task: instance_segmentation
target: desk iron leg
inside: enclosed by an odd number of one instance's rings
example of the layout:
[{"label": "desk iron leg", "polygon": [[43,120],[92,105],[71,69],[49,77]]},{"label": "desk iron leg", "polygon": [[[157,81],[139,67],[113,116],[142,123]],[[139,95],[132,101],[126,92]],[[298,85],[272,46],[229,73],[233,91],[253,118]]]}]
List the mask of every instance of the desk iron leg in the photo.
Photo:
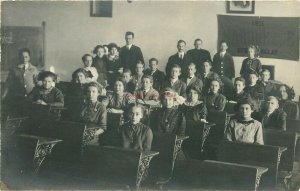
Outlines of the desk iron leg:
[{"label": "desk iron leg", "polygon": [[40,167],[46,156],[51,154],[52,149],[56,143],[52,143],[48,144],[38,144],[36,148],[34,159],[34,172],[37,173],[38,173]]},{"label": "desk iron leg", "polygon": [[212,127],[208,126],[210,127],[204,126],[202,139],[201,152],[202,154],[204,150],[204,145],[208,135],[210,131],[210,128]]},{"label": "desk iron leg", "polygon": [[141,182],[145,179],[148,171],[147,171],[149,167],[149,164],[151,160],[154,157],[152,156],[147,156],[149,157],[145,157],[140,159],[138,169],[136,181],[136,189],[137,191],[140,187]]}]

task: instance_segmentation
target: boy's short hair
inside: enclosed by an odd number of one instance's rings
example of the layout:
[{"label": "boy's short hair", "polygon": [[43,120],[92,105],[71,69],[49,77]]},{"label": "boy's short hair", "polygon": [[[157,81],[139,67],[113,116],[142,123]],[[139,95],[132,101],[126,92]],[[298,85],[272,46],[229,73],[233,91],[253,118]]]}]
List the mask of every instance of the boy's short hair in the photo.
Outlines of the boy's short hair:
[{"label": "boy's short hair", "polygon": [[55,83],[57,80],[57,75],[54,73],[50,71],[44,71],[42,72],[38,75],[38,80],[43,80],[48,77],[51,77]]},{"label": "boy's short hair", "polygon": [[192,62],[191,62],[187,65],[190,66],[195,66],[196,69],[196,64]]},{"label": "boy's short hair", "polygon": [[84,62],[85,61],[88,56],[89,58],[89,56],[93,58],[91,54],[84,54],[82,57],[82,61]]},{"label": "boy's short hair", "polygon": [[176,64],[174,64],[171,68],[171,69],[176,68],[178,68],[181,73],[181,69],[180,65]]},{"label": "boy's short hair", "polygon": [[198,38],[194,40],[194,45],[197,41],[201,41],[199,42],[203,43],[202,39]]},{"label": "boy's short hair", "polygon": [[202,63],[206,62],[209,63],[210,66],[212,66],[212,62],[210,60],[206,60]]},{"label": "boy's short hair", "polygon": [[250,105],[252,111],[255,111],[255,104],[253,100],[249,98],[245,98],[241,100],[240,100],[235,107],[235,110],[238,111],[241,105],[245,105],[246,104]]},{"label": "boy's short hair", "polygon": [[129,73],[131,77],[132,73],[130,69],[126,69],[123,71],[123,75],[125,73]]},{"label": "boy's short hair", "polygon": [[132,35],[133,39],[134,37],[134,33],[130,31],[128,31],[125,33],[125,37],[129,35]]},{"label": "boy's short hair", "polygon": [[145,79],[149,79],[152,84],[153,84],[153,77],[150,75],[143,75],[142,80]]},{"label": "boy's short hair", "polygon": [[234,83],[238,81],[242,82],[245,86],[245,83],[246,85],[245,80],[243,77],[239,77],[235,78],[235,79]]},{"label": "boy's short hair", "polygon": [[267,98],[267,102],[268,100],[272,100],[273,99],[277,101],[278,104],[279,102],[279,101],[277,97],[273,96],[268,96]]},{"label": "boy's short hair", "polygon": [[178,46],[180,43],[184,43],[186,46],[186,42],[183,40],[179,40],[177,43]]},{"label": "boy's short hair", "polygon": [[257,77],[259,77],[258,73],[256,72],[257,71],[251,70],[248,75],[248,77],[253,74]]},{"label": "boy's short hair", "polygon": [[26,52],[30,55],[28,56],[31,56],[31,53],[29,49],[27,48],[23,48],[19,50],[19,57],[21,57],[24,52]]},{"label": "boy's short hair", "polygon": [[143,62],[140,60],[139,59],[135,65],[136,66],[139,64],[143,65],[144,69],[145,67],[145,66],[144,62]]},{"label": "boy's short hair", "polygon": [[227,41],[224,41],[224,40],[220,42],[220,46],[223,42],[224,43],[228,46],[229,46]]},{"label": "boy's short hair", "polygon": [[149,64],[153,61],[155,61],[158,65],[158,59],[154,58],[152,58],[149,60]]}]

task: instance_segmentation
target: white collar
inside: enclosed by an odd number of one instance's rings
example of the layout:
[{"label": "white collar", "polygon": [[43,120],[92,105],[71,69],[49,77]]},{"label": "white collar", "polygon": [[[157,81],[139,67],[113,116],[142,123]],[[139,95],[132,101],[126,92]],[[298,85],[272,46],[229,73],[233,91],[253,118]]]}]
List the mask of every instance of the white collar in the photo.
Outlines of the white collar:
[{"label": "white collar", "polygon": [[126,45],[127,48],[130,49],[131,49],[132,45],[131,43],[130,45]]}]

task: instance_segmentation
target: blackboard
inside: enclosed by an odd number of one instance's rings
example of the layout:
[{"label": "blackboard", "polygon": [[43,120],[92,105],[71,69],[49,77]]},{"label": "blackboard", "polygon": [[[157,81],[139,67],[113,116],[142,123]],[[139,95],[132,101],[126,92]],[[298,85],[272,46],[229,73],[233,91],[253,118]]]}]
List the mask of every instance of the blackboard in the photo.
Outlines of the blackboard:
[{"label": "blackboard", "polygon": [[300,17],[270,17],[240,16],[236,16],[218,15],[218,41],[219,43],[224,40],[229,43],[230,53],[234,56],[240,56],[244,57],[247,56],[247,47],[252,44],[259,46],[261,50],[260,57],[266,58],[270,58],[292,60],[299,61],[299,29]]},{"label": "blackboard", "polygon": [[20,63],[18,55],[19,50],[23,48],[28,48],[31,52],[31,63],[41,69],[44,67],[45,61],[44,62],[45,54],[45,23],[43,22],[41,26],[34,27],[28,26],[2,26],[1,30],[1,34],[2,38],[1,45],[2,50],[1,55],[1,70],[6,71]]}]

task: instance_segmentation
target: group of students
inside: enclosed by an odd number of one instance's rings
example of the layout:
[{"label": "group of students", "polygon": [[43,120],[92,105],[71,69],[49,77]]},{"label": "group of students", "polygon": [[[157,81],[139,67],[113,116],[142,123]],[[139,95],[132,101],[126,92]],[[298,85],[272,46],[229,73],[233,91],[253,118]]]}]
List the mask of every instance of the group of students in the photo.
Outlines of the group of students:
[{"label": "group of students", "polygon": [[[170,57],[166,66],[166,75],[158,69],[158,60],[152,57],[149,61],[149,68],[146,70],[142,52],[140,48],[132,44],[135,35],[131,32],[125,33],[126,45],[120,49],[114,42],[106,46],[97,45],[93,52],[95,56],[88,54],[82,55],[83,66],[72,73],[72,84],[64,94],[56,87],[57,75],[49,71],[39,72],[30,62],[30,52],[27,48],[20,51],[21,63],[10,71],[2,97],[7,102],[10,113],[19,112],[21,103],[48,105],[62,108],[69,99],[76,98],[67,108],[72,114],[72,121],[83,122],[98,127],[95,138],[90,144],[98,144],[105,132],[110,130],[107,126],[107,113],[123,114],[125,121],[118,129],[118,133],[122,147],[143,150],[150,150],[153,137],[152,131],[185,135],[186,120],[200,121],[206,123],[210,111],[224,111],[227,103],[236,103],[237,115],[231,119],[225,131],[225,139],[250,143],[263,144],[262,128],[272,128],[280,130],[286,130],[286,118],[299,119],[299,109],[297,104],[292,101],[295,95],[293,89],[284,84],[270,80],[270,71],[264,70],[258,57],[259,53],[258,47],[252,45],[248,46],[248,56],[243,62],[239,77],[234,79],[235,75],[234,63],[232,57],[227,51],[228,43],[223,41],[220,45],[220,50],[211,60],[209,52],[201,48],[202,40],[195,39],[195,49],[185,52],[186,41],[179,40],[177,44],[178,52]],[[155,116],[156,124],[149,127],[145,124],[145,107],[150,108]],[[76,104],[78,110],[71,108]]]}]

